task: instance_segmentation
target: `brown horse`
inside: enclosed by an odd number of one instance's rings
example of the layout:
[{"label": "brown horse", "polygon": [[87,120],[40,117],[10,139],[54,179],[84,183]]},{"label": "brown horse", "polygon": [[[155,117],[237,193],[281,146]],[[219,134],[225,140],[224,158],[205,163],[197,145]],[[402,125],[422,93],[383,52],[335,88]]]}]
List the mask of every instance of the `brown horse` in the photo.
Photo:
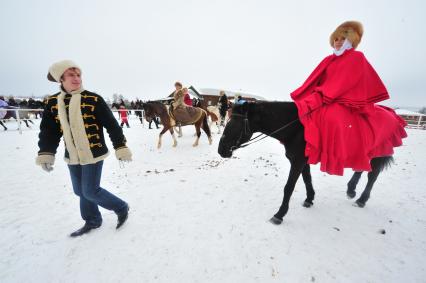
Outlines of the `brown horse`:
[{"label": "brown horse", "polygon": [[[177,140],[174,133],[173,127],[175,123],[179,123],[179,120],[173,121],[175,120],[171,117],[167,108],[163,103],[153,101],[155,102],[148,102],[141,104],[144,110],[144,114],[145,118],[148,122],[156,116],[160,118],[163,128],[159,135],[157,147],[160,148],[162,143],[161,140],[163,134],[169,129],[173,139],[173,147],[177,147]],[[181,124],[182,126],[191,125],[195,126],[197,136],[193,146],[198,146],[199,139],[201,134],[201,127],[208,136],[209,143],[211,146],[212,141],[210,129],[208,125],[207,118],[207,113],[203,110],[201,115],[199,119],[192,123],[185,124]]]},{"label": "brown horse", "polygon": [[221,126],[225,127],[226,124],[229,120],[231,116],[230,115],[232,110],[230,109],[226,111],[226,114],[223,120],[221,118],[219,108],[216,106],[207,106],[206,112],[207,110],[208,117],[210,117],[210,122],[209,124],[210,128],[213,123],[215,123],[215,124],[218,129],[218,134],[221,134]]}]

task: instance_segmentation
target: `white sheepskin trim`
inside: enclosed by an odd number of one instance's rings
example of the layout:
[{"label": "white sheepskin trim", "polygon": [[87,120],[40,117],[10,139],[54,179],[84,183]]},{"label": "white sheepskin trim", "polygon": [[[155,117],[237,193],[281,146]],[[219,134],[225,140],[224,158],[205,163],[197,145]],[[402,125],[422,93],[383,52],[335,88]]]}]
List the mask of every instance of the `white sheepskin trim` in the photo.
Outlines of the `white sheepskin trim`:
[{"label": "white sheepskin trim", "polygon": [[69,122],[71,130],[73,140],[76,148],[79,161],[80,164],[86,164],[95,163],[93,155],[90,148],[90,143],[87,137],[86,131],[83,118],[81,112],[81,93],[76,93],[72,95],[69,105]]},{"label": "white sheepskin trim", "polygon": [[117,149],[115,152],[116,157],[118,160],[131,161],[132,159],[132,154],[129,148],[125,147],[124,147]]},{"label": "white sheepskin trim", "polygon": [[46,155],[41,155],[37,156],[36,161],[36,165],[40,165],[44,163],[49,163],[53,165],[55,161],[55,157],[54,155],[50,155],[44,154]]},{"label": "white sheepskin trim", "polygon": [[65,94],[62,90],[61,92],[58,96],[58,114],[60,122],[63,132],[63,136],[65,144],[66,147],[69,154],[69,159],[67,162],[72,165],[74,165],[79,164],[79,160],[76,148],[74,144],[72,135],[70,125],[68,122],[65,105],[64,98]]},{"label": "white sheepskin trim", "polygon": [[88,162],[81,162],[80,160],[80,165],[82,165],[93,164],[105,159],[109,156],[109,152],[107,152],[107,153],[103,155],[92,159],[87,161]]}]

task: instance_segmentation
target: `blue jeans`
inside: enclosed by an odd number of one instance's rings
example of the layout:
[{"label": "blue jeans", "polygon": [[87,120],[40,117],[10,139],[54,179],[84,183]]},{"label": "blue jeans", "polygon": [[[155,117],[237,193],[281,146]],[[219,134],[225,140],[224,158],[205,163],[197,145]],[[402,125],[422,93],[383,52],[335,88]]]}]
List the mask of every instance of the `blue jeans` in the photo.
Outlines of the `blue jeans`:
[{"label": "blue jeans", "polygon": [[74,192],[76,195],[80,197],[80,209],[81,217],[90,225],[96,227],[102,225],[102,217],[98,209],[98,205],[106,209],[111,210],[119,214],[127,209],[127,203],[99,186],[102,172],[103,160],[96,163],[85,165],[68,165],[69,169]]}]

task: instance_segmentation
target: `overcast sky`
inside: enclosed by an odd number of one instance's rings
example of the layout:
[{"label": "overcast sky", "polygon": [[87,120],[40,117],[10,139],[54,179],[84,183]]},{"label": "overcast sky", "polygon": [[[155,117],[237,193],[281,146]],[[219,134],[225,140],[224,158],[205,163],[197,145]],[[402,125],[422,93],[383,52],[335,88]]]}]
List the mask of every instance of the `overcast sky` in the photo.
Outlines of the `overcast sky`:
[{"label": "overcast sky", "polygon": [[170,93],[176,80],[182,81],[184,85],[193,85],[197,88],[215,88],[253,93],[274,100],[290,100],[289,93],[300,86],[317,64],[333,51],[329,45],[329,34],[345,20],[357,20],[363,22],[365,33],[358,50],[362,51],[381,77],[388,89],[391,99],[385,104],[395,106],[426,106],[426,97],[423,84],[426,80],[425,30],[426,26],[425,1],[360,0],[356,1],[212,0],[177,1],[169,0],[142,1],[78,0],[71,1],[51,0],[1,0],[0,5],[0,95],[31,95],[40,96],[56,92],[59,86],[46,80],[47,70],[53,62],[64,59],[71,59],[81,66],[83,73],[83,84],[86,89],[97,92],[105,97],[112,97],[113,93],[122,94],[126,97],[145,99],[164,97]]}]

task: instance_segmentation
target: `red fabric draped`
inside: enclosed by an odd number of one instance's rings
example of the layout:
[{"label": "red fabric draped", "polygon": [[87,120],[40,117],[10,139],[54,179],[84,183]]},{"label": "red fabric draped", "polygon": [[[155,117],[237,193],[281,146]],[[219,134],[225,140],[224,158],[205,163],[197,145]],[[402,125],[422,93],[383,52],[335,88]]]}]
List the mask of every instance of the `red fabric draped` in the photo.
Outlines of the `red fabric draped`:
[{"label": "red fabric draped", "polygon": [[189,106],[192,106],[192,100],[187,92],[184,97],[184,103]]},{"label": "red fabric draped", "polygon": [[403,138],[407,136],[404,129],[405,123],[391,108],[373,104],[389,98],[387,91],[380,78],[361,52],[350,49],[340,56],[331,55],[325,58],[315,69],[302,86],[290,94],[297,106],[300,119],[305,128],[305,139],[307,143],[305,151],[309,164],[321,163],[321,170],[330,174],[343,175],[343,168],[351,168],[357,171],[371,171],[370,160],[375,157],[392,155],[394,147],[400,146]]}]

